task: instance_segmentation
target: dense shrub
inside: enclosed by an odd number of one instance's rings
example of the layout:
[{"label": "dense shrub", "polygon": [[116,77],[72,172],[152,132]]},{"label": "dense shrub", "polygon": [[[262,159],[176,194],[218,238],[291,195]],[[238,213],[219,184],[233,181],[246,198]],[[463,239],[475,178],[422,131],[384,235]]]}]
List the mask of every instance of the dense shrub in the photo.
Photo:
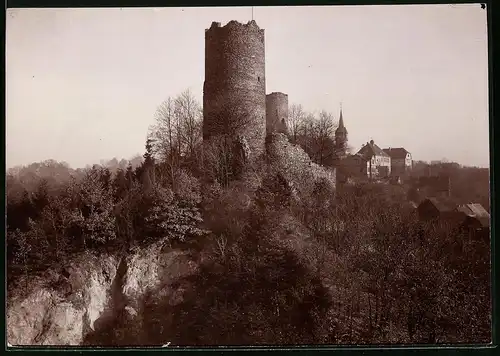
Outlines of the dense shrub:
[{"label": "dense shrub", "polygon": [[57,194],[48,188],[47,182],[42,179],[32,193],[21,189],[11,189],[11,198],[8,213],[10,223],[7,235],[9,270],[9,282],[13,281],[19,273],[32,273],[39,272],[58,263],[63,263],[73,254],[89,248],[104,251],[126,247],[138,243],[148,243],[157,239],[164,239],[169,242],[184,242],[206,233],[201,228],[202,218],[198,205],[200,201],[200,186],[197,180],[186,172],[180,171],[178,179],[182,184],[175,194],[169,188],[154,183],[147,168],[139,167],[134,170],[130,165],[126,172],[118,170],[113,178],[109,170],[98,165],[86,170],[78,179],[72,178],[58,187]]},{"label": "dense shrub", "polygon": [[[162,340],[169,340],[176,345],[212,345],[291,344],[318,343],[324,339],[323,321],[330,305],[329,293],[320,280],[303,264],[295,253],[277,244],[275,237],[283,233],[280,229],[280,212],[286,210],[287,186],[280,176],[269,176],[263,180],[262,186],[256,193],[255,202],[246,209],[248,224],[225,242],[223,253],[202,263],[199,273],[176,283],[186,285],[187,290],[182,303],[173,307],[165,300],[158,300],[154,295],[145,302],[143,319],[146,320],[143,343],[156,344]],[[235,232],[226,226],[225,233]]]},{"label": "dense shrub", "polygon": [[192,238],[203,236],[207,232],[199,227],[203,220],[199,209],[196,207],[193,195],[191,191],[181,200],[175,199],[174,195],[170,190],[159,187],[156,187],[146,214],[145,221],[147,228],[147,237],[157,239],[159,238],[166,239],[170,242],[185,242]]},{"label": "dense shrub", "polygon": [[[414,211],[402,202],[400,189],[388,186],[365,185],[342,190],[338,195],[335,204],[328,207],[313,199],[311,219],[308,224],[313,248],[303,252],[315,254],[314,262],[323,270],[318,272],[324,282],[335,289],[333,298],[340,302],[333,307],[337,330],[330,336],[329,343],[427,343],[488,341],[490,337],[490,302],[489,256],[488,241],[475,239],[457,229],[420,223],[416,218]],[[323,261],[318,260],[322,253]]]},{"label": "dense shrub", "polygon": [[195,206],[201,202],[201,185],[198,179],[185,170],[180,169],[176,176],[176,185],[175,194],[178,199],[182,202],[186,204]]},{"label": "dense shrub", "polygon": [[[152,322],[146,325],[150,343],[156,344],[164,340],[171,340],[174,345],[218,345],[293,344],[316,343],[320,340],[317,329],[318,322],[329,307],[329,301],[327,292],[319,280],[309,274],[291,252],[261,248],[258,255],[243,253],[240,260],[241,269],[230,263],[224,265],[219,269],[208,266],[204,267],[199,274],[187,280],[191,286],[190,295],[186,295],[185,302],[173,308],[161,303],[145,308],[150,316],[146,319]],[[153,315],[166,315],[171,314],[170,324],[166,322],[169,318],[154,318]]]}]

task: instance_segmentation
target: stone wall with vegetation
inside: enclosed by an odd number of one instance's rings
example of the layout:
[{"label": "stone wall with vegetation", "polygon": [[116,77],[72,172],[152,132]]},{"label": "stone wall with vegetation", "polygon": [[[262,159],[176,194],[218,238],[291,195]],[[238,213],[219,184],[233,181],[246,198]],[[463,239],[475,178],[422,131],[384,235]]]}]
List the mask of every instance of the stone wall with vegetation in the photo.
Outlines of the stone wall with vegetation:
[{"label": "stone wall with vegetation", "polygon": [[269,162],[275,170],[279,171],[284,177],[296,190],[306,194],[310,193],[314,188],[315,182],[326,182],[334,191],[336,187],[336,173],[334,169],[323,167],[313,162],[308,155],[300,146],[292,144],[284,134],[278,133],[274,133],[268,136],[268,141],[266,146]]}]

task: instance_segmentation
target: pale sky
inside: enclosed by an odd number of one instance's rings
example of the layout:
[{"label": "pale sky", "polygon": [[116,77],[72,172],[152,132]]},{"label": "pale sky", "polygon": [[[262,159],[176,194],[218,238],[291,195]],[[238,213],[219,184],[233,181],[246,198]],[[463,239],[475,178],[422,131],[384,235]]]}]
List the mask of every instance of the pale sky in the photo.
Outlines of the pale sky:
[{"label": "pale sky", "polygon": [[[477,4],[463,5],[342,6],[320,7],[255,7],[254,17],[260,27],[265,29],[267,93],[279,91],[289,94],[289,103],[302,104],[307,111],[327,110],[338,116],[340,101],[351,147],[357,149],[372,138],[381,147],[404,147],[412,153],[415,160],[438,160],[444,158],[466,165],[489,166],[487,12]],[[6,158],[8,167],[49,159],[68,162],[74,168],[96,163],[102,159],[127,158],[143,152],[148,127],[153,124],[156,107],[167,97],[176,95],[189,88],[201,103],[204,77],[204,36],[212,21],[226,23],[231,20],[247,23],[252,17],[251,7],[228,8],[18,9],[6,11]]]}]

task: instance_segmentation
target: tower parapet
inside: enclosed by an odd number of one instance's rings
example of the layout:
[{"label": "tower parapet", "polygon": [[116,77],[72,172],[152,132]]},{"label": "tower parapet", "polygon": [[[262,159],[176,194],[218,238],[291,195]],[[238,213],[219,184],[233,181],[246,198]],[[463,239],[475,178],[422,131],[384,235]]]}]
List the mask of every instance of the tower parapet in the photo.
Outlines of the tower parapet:
[{"label": "tower parapet", "polygon": [[213,22],[210,28],[205,31],[205,76],[203,102],[204,111],[203,132],[203,140],[208,140],[212,137],[222,135],[229,135],[233,137],[243,137],[248,143],[251,158],[257,156],[264,151],[266,122],[265,65],[265,54],[264,31],[253,20],[244,25],[236,21],[231,21],[223,27],[217,22]]},{"label": "tower parapet", "polygon": [[272,133],[287,133],[288,109],[288,95],[284,93],[280,92],[274,92],[266,95],[266,134],[268,135]]},{"label": "tower parapet", "polygon": [[221,34],[229,35],[227,34],[231,33],[235,34],[234,33],[239,31],[247,33],[251,31],[258,35],[261,41],[264,42],[265,31],[258,26],[255,20],[252,20],[245,24],[239,22],[234,20],[228,22],[225,26],[221,26],[221,22],[212,22],[211,27],[205,30],[206,33],[210,33],[217,36],[221,36]]}]

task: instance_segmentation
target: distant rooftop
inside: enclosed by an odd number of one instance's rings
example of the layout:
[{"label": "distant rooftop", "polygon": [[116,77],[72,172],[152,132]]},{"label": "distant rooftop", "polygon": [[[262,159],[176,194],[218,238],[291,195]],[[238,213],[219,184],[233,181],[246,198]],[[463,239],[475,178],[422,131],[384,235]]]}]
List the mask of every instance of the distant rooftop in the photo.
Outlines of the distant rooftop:
[{"label": "distant rooftop", "polygon": [[423,201],[427,200],[431,202],[440,212],[450,212],[456,209],[456,205],[453,203],[447,200],[441,199],[439,199],[435,197],[430,197],[426,199]]},{"label": "distant rooftop", "polygon": [[459,211],[463,211],[465,213],[470,216],[473,216],[479,218],[488,218],[489,220],[490,215],[482,205],[478,203],[468,203],[470,204],[465,204],[461,205],[457,208]]},{"label": "distant rooftop", "polygon": [[373,155],[380,156],[384,156],[389,157],[389,155],[385,152],[371,140],[371,141],[366,143],[357,153],[359,155],[365,158],[366,159],[370,159]]},{"label": "distant rooftop", "polygon": [[401,159],[406,158],[406,156],[409,152],[404,148],[387,148],[382,150],[387,153],[391,158],[396,159]]}]

